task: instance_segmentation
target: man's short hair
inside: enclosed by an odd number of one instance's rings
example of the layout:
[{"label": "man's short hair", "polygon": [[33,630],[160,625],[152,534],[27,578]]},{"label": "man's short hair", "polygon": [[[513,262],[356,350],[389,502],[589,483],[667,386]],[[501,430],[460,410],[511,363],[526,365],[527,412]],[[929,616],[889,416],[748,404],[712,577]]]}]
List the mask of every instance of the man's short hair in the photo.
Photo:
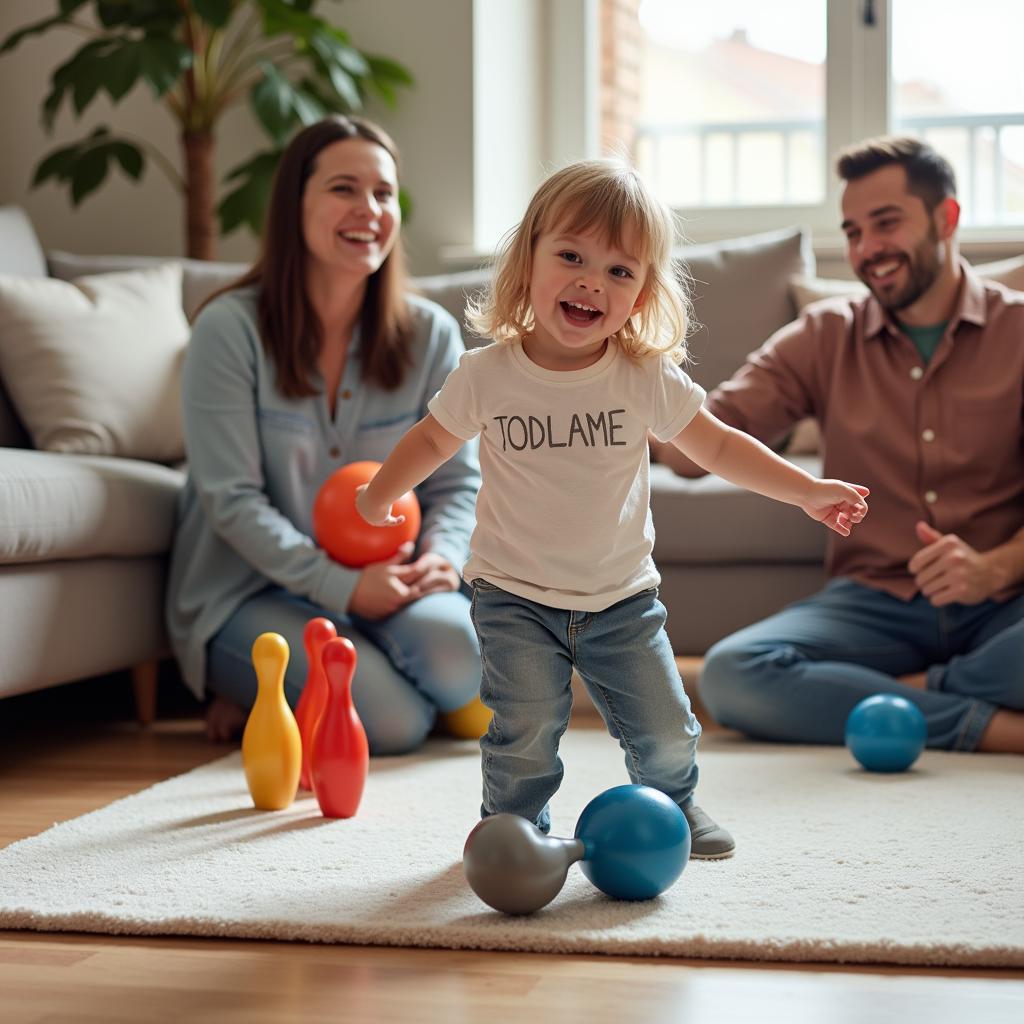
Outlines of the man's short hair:
[{"label": "man's short hair", "polygon": [[885,166],[898,165],[905,169],[908,191],[922,199],[930,212],[946,197],[956,196],[955,174],[949,162],[928,144],[910,136],[878,136],[850,146],[841,151],[836,161],[836,169],[841,179],[847,182],[855,181]]}]

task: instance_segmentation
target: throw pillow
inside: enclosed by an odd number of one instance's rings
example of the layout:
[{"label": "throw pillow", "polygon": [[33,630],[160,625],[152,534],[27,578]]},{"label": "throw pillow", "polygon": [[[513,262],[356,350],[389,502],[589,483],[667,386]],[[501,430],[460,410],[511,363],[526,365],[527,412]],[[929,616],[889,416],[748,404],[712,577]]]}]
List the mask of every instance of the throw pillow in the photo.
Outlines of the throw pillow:
[{"label": "throw pillow", "polygon": [[709,244],[687,246],[677,251],[676,256],[683,261],[691,276],[695,320],[697,325],[688,342],[693,362],[685,369],[707,391],[727,379],[743,364],[748,353],[757,348],[797,314],[788,285],[794,274],[813,273],[814,263],[809,234],[798,226],[782,230]]},{"label": "throw pillow", "polygon": [[175,262],[148,269],[84,277],[72,282],[0,274],[0,374],[36,448],[58,452],[116,455],[165,462],[181,459],[184,450],[179,399],[180,366],[190,331],[182,309],[182,267]]},{"label": "throw pillow", "polygon": [[[191,323],[202,304],[213,292],[237,281],[249,268],[249,264],[189,259],[180,259],[183,270],[182,296],[185,313]],[[50,276],[69,282],[80,277],[148,268],[165,264],[168,260],[163,257],[104,255],[80,255],[51,249],[46,255]]]}]

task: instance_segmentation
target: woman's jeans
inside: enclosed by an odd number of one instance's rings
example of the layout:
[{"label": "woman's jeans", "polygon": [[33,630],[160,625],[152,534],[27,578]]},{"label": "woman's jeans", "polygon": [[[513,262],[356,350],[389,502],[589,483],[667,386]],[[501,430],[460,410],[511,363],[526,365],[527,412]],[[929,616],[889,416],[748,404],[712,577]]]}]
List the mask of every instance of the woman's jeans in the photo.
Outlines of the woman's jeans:
[{"label": "woman's jeans", "polygon": [[611,733],[623,749],[629,780],[661,790],[680,805],[690,802],[697,782],[696,748],[701,729],[692,713],[664,627],[666,611],[652,588],[595,613],[554,609],[508,593],[479,578],[473,582],[472,612],[483,660],[481,699],[495,714],[482,742],[483,816],[501,812],[524,816],[546,833],[550,827],[549,800],[561,782],[564,768],[557,747],[567,726],[572,702],[571,673],[574,665]]},{"label": "woman's jeans", "polygon": [[460,591],[435,593],[416,600],[385,619],[371,621],[359,617],[331,614],[279,587],[269,587],[244,603],[207,646],[207,688],[248,709],[256,698],[257,682],[251,659],[251,646],[258,635],[271,630],[286,638],[291,654],[285,680],[285,694],[295,708],[307,677],[307,659],[303,641],[304,628],[311,618],[322,616],[334,622],[339,635],[351,640],[357,651],[357,667],[353,684],[353,699],[365,729],[372,754],[404,753],[419,746],[432,727],[438,710],[449,711],[462,707],[478,694],[480,679],[479,650],[469,614],[469,598]]},{"label": "woman's jeans", "polygon": [[[700,683],[701,698],[716,721],[762,739],[825,744],[842,744],[847,715],[860,700],[880,692],[899,694],[916,704],[927,718],[929,748],[974,751],[996,708],[1024,709],[1024,595],[1003,603],[957,604],[936,608],[921,594],[908,602],[844,578],[837,578],[819,593],[720,641],[707,653]],[[927,690],[901,685],[894,677],[927,671]]]}]

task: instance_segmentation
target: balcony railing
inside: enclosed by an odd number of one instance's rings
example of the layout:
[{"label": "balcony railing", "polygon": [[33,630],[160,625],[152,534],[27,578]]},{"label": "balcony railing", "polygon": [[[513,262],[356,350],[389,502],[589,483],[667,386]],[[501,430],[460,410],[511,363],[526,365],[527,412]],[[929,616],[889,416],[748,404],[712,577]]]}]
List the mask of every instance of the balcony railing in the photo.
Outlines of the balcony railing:
[{"label": "balcony railing", "polygon": [[[779,173],[782,193],[776,201],[780,206],[805,201],[809,192],[823,193],[823,171],[829,166],[824,148],[824,123],[813,118],[771,121],[670,124],[643,124],[637,130],[636,152],[644,155],[643,165],[661,194],[671,194],[667,174],[677,183],[682,169],[666,166],[666,147],[686,140],[696,144],[696,166],[687,169],[691,176],[687,192],[696,197],[693,206],[768,205],[742,194],[740,161],[743,142],[757,136],[773,136],[780,140],[781,166]],[[1024,160],[1007,154],[1004,143],[1007,129],[1024,129],[1024,114],[934,115],[899,118],[892,130],[916,135],[934,143],[955,165],[966,221],[977,223],[1009,224],[1024,221]],[[727,157],[712,157],[712,142],[723,142]],[[712,198],[709,185],[714,180],[716,197]],[[798,142],[803,143],[800,156],[796,156]]]}]

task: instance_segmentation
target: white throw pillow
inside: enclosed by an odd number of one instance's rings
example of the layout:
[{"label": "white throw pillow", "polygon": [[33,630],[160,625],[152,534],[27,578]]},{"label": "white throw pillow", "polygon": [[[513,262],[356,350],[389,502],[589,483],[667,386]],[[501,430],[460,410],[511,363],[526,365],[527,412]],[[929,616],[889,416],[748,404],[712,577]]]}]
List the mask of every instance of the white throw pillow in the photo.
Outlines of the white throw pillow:
[{"label": "white throw pillow", "polygon": [[82,277],[73,282],[0,274],[0,376],[37,449],[68,453],[116,455],[165,462],[181,459],[184,450],[180,406],[180,369],[190,330],[182,309],[182,266],[174,262],[147,269]]}]

